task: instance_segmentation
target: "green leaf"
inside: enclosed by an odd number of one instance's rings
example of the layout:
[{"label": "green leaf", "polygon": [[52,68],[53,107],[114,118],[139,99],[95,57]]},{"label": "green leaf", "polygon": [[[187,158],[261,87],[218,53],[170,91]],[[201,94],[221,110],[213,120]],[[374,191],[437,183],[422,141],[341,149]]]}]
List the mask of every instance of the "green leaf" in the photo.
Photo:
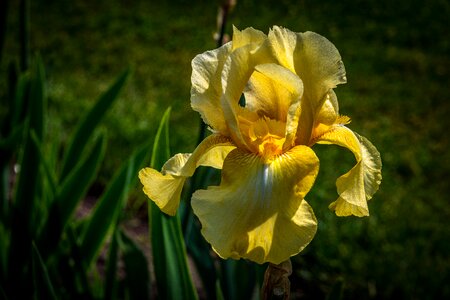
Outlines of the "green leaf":
[{"label": "green leaf", "polygon": [[11,97],[15,100],[11,105],[11,128],[15,128],[18,124],[23,123],[24,111],[27,105],[27,100],[26,98],[30,90],[29,90],[31,82],[30,81],[30,77],[28,73],[24,73],[20,75],[15,88],[14,97]]},{"label": "green leaf", "polygon": [[[5,132],[2,132],[2,136],[6,137],[0,140],[0,150],[12,150],[17,147],[23,136],[23,131],[25,126],[24,122],[26,105],[29,101],[31,82],[30,73],[25,73],[20,76],[18,81],[13,89],[14,89],[13,95],[8,95],[11,99],[9,105],[9,111],[5,119],[8,119],[7,124],[3,124]],[[1,160],[5,159],[10,157],[1,157]]]},{"label": "green leaf", "polygon": [[118,263],[118,245],[119,233],[117,229],[117,224],[114,229],[114,232],[111,239],[111,243],[109,249],[108,260],[105,273],[104,290],[104,300],[111,300],[116,299],[116,292],[117,288],[116,275]]},{"label": "green leaf", "polygon": [[126,283],[128,294],[130,300],[137,299],[149,299],[150,291],[150,276],[147,259],[141,249],[122,231],[120,231],[119,248],[122,251],[126,274]]},{"label": "green leaf", "polygon": [[[182,222],[182,227],[184,231],[184,239],[188,250],[194,262],[208,298],[214,298],[216,294],[215,284],[217,277],[217,273],[213,258],[210,256],[211,247],[205,240],[201,234],[200,225],[193,213],[188,201],[180,202],[180,216],[185,216],[181,218]],[[193,194],[195,190],[204,189],[211,185],[218,185],[220,181],[220,173],[218,170],[211,168],[199,168],[191,179],[189,191],[186,195],[189,197]]]},{"label": "green leaf", "polygon": [[27,124],[23,104],[29,94],[30,84],[30,78],[29,73],[23,74],[17,82],[17,77],[16,68],[10,67],[11,71],[8,78],[9,85],[7,94],[9,110],[7,114],[0,122],[1,129],[0,137],[0,218],[5,219],[7,218],[11,203],[9,202],[11,176],[10,171],[10,164],[12,159],[20,147],[19,146],[23,139]]},{"label": "green leaf", "polygon": [[[153,259],[158,292],[161,299],[197,299],[197,293],[193,286],[188,267],[186,251],[181,229],[179,216],[170,217],[162,213],[154,203],[150,202],[149,208],[150,224],[150,234],[153,252]],[[155,138],[151,163],[151,167],[159,170],[170,155],[169,142],[168,123],[170,112],[169,108],[163,116]]]},{"label": "green leaf", "polygon": [[45,178],[50,188],[50,191],[51,195],[47,195],[52,198],[56,195],[56,191],[57,191],[55,174],[52,172],[49,161],[48,160],[49,157],[45,155],[41,141],[40,142],[38,138],[34,132],[32,132],[31,135],[32,139],[36,146],[38,150],[42,167],[44,171]]},{"label": "green leaf", "polygon": [[30,133],[34,132],[36,139],[41,141],[43,136],[45,103],[44,90],[44,72],[42,63],[38,57],[33,67],[30,80],[30,89],[28,95],[28,100],[29,110],[27,111],[28,123],[26,133],[24,149],[20,161],[20,165],[21,169],[19,174],[19,178],[16,189],[15,200],[15,206],[16,210],[26,211],[23,216],[25,218],[22,222],[29,222],[33,220],[31,213],[33,212],[34,200],[37,198],[35,194],[39,176],[38,176],[40,161],[39,150]]},{"label": "green leaf", "polygon": [[228,259],[226,260],[221,260],[222,278],[221,277],[222,289],[225,294],[225,299],[235,299],[240,300],[250,299],[255,289],[256,281],[256,272],[254,264],[245,260],[238,260]]},{"label": "green leaf", "polygon": [[88,266],[93,262],[108,234],[112,231],[125,204],[127,196],[132,180],[136,179],[136,175],[143,162],[147,155],[147,148],[142,148],[133,155],[130,158],[122,167],[115,176],[102,196],[99,200],[89,222],[86,227],[82,236],[81,249],[84,258]]},{"label": "green leaf", "polygon": [[53,286],[48,273],[47,268],[43,261],[41,256],[35,244],[32,242],[33,258],[33,273],[34,291],[34,295],[35,299],[57,299]]},{"label": "green leaf", "polygon": [[168,124],[171,110],[170,106],[164,113],[159,125],[157,132],[154,139],[152,155],[150,164],[152,168],[160,169],[164,164],[170,157],[169,133],[169,129]]},{"label": "green leaf", "polygon": [[20,170],[16,187],[15,198],[10,216],[11,216],[11,237],[8,261],[10,264],[8,268],[8,286],[11,290],[18,289],[25,295],[31,292],[27,290],[27,285],[32,283],[23,281],[28,279],[26,274],[29,270],[28,266],[31,261],[31,241],[37,234],[37,229],[41,223],[40,211],[36,210],[37,201],[40,199],[37,193],[37,188],[40,184],[39,168],[40,164],[40,159],[39,150],[32,138],[32,131],[38,140],[42,140],[44,124],[45,99],[44,94],[44,70],[41,60],[37,57],[30,74],[30,89],[28,95],[27,125],[25,131],[23,151],[19,160]]},{"label": "green leaf", "polygon": [[218,280],[216,280],[215,287],[216,295],[216,299],[219,300],[223,300],[225,299],[220,285],[220,281]]},{"label": "green leaf", "polygon": [[75,209],[79,202],[85,194],[91,183],[96,176],[97,171],[103,159],[106,146],[106,139],[103,134],[96,140],[91,153],[83,162],[76,165],[75,168],[63,182],[58,192],[56,200],[60,207],[59,211],[62,224],[65,224]]},{"label": "green leaf", "polygon": [[101,96],[92,108],[81,120],[78,124],[76,131],[72,138],[65,155],[60,179],[62,182],[75,166],[79,160],[83,152],[83,151],[96,127],[100,122],[107,111],[118,97],[119,93],[124,85],[131,71],[127,70],[122,73],[111,87],[103,94]]},{"label": "green leaf", "polygon": [[[197,224],[188,225],[191,229],[185,236],[185,241],[189,252],[193,260],[198,271],[199,276],[202,281],[204,288],[209,298],[213,298],[217,293],[216,287],[217,274],[213,259],[210,254],[211,248],[209,244],[205,240],[201,234],[199,226],[195,225]],[[193,214],[189,214],[189,223],[195,223]]]},{"label": "green leaf", "polygon": [[7,276],[7,267],[8,263],[7,261],[7,257],[9,246],[10,235],[9,234],[8,227],[7,229],[1,221],[0,224],[0,282],[4,282],[4,280]]},{"label": "green leaf", "polygon": [[44,228],[41,233],[40,239],[38,244],[40,248],[44,247],[49,251],[53,250],[56,246],[63,231],[65,226],[78,204],[82,199],[91,183],[94,179],[105,152],[106,142],[104,135],[101,135],[96,141],[90,155],[78,164],[58,189],[57,194],[50,210],[48,219]]},{"label": "green leaf", "polygon": [[20,125],[14,128],[6,138],[0,140],[0,151],[3,150],[12,150],[17,147],[17,145],[23,136],[24,124],[20,124]]}]

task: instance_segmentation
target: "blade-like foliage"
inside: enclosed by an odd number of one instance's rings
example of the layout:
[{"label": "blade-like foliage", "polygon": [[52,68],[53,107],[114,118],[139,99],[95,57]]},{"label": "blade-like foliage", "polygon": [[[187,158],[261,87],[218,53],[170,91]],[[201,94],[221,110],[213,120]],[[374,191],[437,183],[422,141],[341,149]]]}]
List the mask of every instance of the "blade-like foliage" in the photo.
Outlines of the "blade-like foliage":
[{"label": "blade-like foliage", "polygon": [[[188,201],[183,201],[180,206],[181,217],[183,226],[185,243],[198,271],[201,280],[208,298],[212,299],[216,296],[217,292],[215,287],[217,278],[217,273],[213,258],[210,256],[211,247],[205,240],[201,234],[200,225],[197,221],[193,213]],[[187,196],[190,197],[195,190],[204,189],[211,185],[218,185],[220,178],[220,174],[217,169],[209,168],[199,168],[191,179],[190,182],[190,187]]]},{"label": "blade-like foliage", "polygon": [[34,299],[59,299],[56,295],[45,264],[43,261],[41,256],[35,244],[33,242],[32,246],[33,254],[32,259],[33,257],[33,271]]},{"label": "blade-like foliage", "polygon": [[220,283],[220,281],[218,280],[216,280],[215,287],[216,294],[215,296],[217,300],[223,300],[226,298],[224,298]]},{"label": "blade-like foliage", "polygon": [[[44,94],[44,70],[41,60],[37,57],[30,74],[30,78],[29,91],[25,93],[27,94],[28,112],[27,126],[25,130],[23,151],[19,161],[20,171],[16,187],[15,198],[10,216],[11,224],[10,230],[11,234],[10,249],[8,259],[8,285],[13,289],[18,286],[24,276],[30,274],[27,267],[31,260],[31,241],[35,236],[40,219],[36,215],[36,203],[39,199],[36,195],[36,191],[40,181],[38,174],[39,172],[40,159],[39,150],[32,138],[32,131],[38,140],[42,140],[44,124],[45,99]],[[29,286],[22,286],[20,291],[26,295]]]},{"label": "blade-like foliage", "polygon": [[105,152],[106,143],[104,135],[101,135],[96,141],[93,147],[91,154],[77,165],[76,167],[58,189],[56,197],[51,206],[48,219],[43,231],[41,233],[39,247],[48,250],[44,253],[50,253],[57,244],[66,224],[80,201],[81,201],[93,179],[94,179]]},{"label": "blade-like foliage", "polygon": [[117,229],[117,225],[116,225],[113,232],[109,248],[108,255],[108,259],[105,273],[104,290],[104,295],[103,299],[107,300],[111,300],[116,299],[117,285],[116,275],[117,271],[118,263],[118,245],[119,233]]},{"label": "blade-like foliage", "polygon": [[210,254],[210,246],[205,240],[201,234],[199,226],[195,226],[198,224],[193,224],[195,221],[193,214],[189,214],[190,221],[188,225],[192,229],[189,230],[185,236],[186,245],[198,271],[201,280],[209,299],[213,299],[217,293],[216,286],[217,274],[213,259]]},{"label": "blade-like foliage", "polygon": [[87,144],[94,130],[100,122],[107,111],[118,97],[119,93],[124,85],[131,71],[127,70],[121,74],[115,82],[98,100],[95,105],[84,117],[80,122],[65,154],[60,180],[63,181],[78,162],[83,152],[83,150]]},{"label": "blade-like foliage", "polygon": [[[32,200],[35,199],[34,195],[38,181],[39,163],[40,165],[39,154],[39,150],[32,138],[31,132],[34,132],[37,140],[41,141],[43,136],[44,124],[45,99],[44,94],[44,68],[41,60],[37,58],[32,70],[28,92],[22,91],[28,95],[26,102],[29,106],[28,115],[28,125],[26,130],[24,150],[20,162],[21,168],[15,196],[15,206],[16,210],[29,210],[25,214],[30,214],[33,210],[33,205]],[[29,218],[25,221],[29,222],[33,220]]]},{"label": "blade-like foliage", "polygon": [[102,196],[99,200],[89,222],[86,227],[81,239],[81,250],[86,263],[89,266],[94,260],[107,236],[111,231],[117,222],[119,215],[125,204],[127,194],[132,182],[137,178],[136,175],[143,162],[147,155],[147,148],[142,148],[133,155],[122,167],[115,176]]},{"label": "blade-like foliage", "polygon": [[150,289],[150,275],[148,269],[148,262],[142,250],[122,231],[120,231],[119,247],[122,252],[125,269],[127,275],[126,279],[127,295],[129,300],[138,299],[149,299]]},{"label": "blade-like foliage", "polygon": [[57,190],[56,181],[55,176],[52,171],[48,160],[49,158],[44,154],[43,145],[34,132],[32,132],[31,135],[32,139],[36,146],[39,152],[39,155],[43,171],[44,178],[46,182],[49,187],[49,191],[50,195],[47,196],[51,198],[52,198],[56,196]]},{"label": "blade-like foliage", "polygon": [[5,96],[9,101],[6,101],[8,106],[8,113],[0,122],[0,207],[0,220],[3,221],[6,219],[11,204],[9,200],[10,178],[10,165],[16,149],[21,144],[25,128],[25,123],[24,103],[29,99],[27,99],[30,87],[30,78],[29,73],[22,74],[17,81],[18,76],[16,72],[11,72],[8,82],[9,83],[8,92]]},{"label": "blade-like foliage", "polygon": [[253,263],[243,260],[238,260],[228,259],[226,260],[221,260],[222,279],[221,281],[222,285],[222,289],[224,293],[226,299],[251,299],[253,294],[255,290],[256,278],[256,273],[255,266]]},{"label": "blade-like foliage", "polygon": [[[178,216],[170,217],[164,214],[150,201],[149,209],[150,223],[150,234],[153,252],[153,259],[159,297],[162,299],[197,299],[197,294],[193,286],[187,263],[187,256],[184,242],[181,230],[180,221]],[[151,162],[151,168],[160,169],[164,162],[170,157],[168,123],[170,112],[169,108],[163,116],[155,138]]]}]

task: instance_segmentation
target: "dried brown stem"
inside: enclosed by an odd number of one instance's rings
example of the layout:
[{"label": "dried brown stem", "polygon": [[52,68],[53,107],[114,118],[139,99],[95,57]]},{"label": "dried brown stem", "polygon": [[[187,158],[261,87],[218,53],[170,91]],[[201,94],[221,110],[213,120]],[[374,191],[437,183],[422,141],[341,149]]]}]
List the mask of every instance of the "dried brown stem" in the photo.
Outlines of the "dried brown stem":
[{"label": "dried brown stem", "polygon": [[263,286],[262,289],[262,300],[277,299],[281,299],[286,300],[290,298],[290,282],[288,277],[292,274],[292,265],[290,259],[289,259],[277,265],[270,263],[265,273]]}]

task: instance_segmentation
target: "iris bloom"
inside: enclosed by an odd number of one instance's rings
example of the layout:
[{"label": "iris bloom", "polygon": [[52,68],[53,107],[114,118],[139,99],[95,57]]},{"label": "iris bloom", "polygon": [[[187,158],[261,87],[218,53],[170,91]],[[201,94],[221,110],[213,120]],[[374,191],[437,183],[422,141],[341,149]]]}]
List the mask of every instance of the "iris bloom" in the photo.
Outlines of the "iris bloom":
[{"label": "iris bloom", "polygon": [[198,166],[209,166],[223,170],[220,186],[211,186],[204,190],[198,190],[193,194],[191,203],[194,212],[201,222],[203,235],[218,255],[223,258],[245,258],[259,263],[268,262],[277,264],[300,252],[312,240],[317,228],[317,220],[305,197],[313,185],[319,170],[319,160],[311,148],[315,144],[335,144],[349,149],[355,156],[356,164],[350,171],[338,178],[336,183],[339,198],[328,206],[339,216],[369,216],[367,202],[377,190],[381,180],[381,162],[379,153],[369,141],[348,128],[349,118],[339,114],[337,98],[333,90],[338,85],[346,82],[345,69],[338,51],[331,42],[313,32],[295,33],[287,29],[274,26],[267,35],[250,27],[242,31],[234,28],[232,41],[219,48],[196,56],[192,62],[191,107],[198,111],[212,132],[191,154],[178,154],[167,161],[160,172],[150,168],[141,169],[139,176],[145,193],[166,214],[174,216],[179,205],[181,191],[185,180],[192,175]]}]

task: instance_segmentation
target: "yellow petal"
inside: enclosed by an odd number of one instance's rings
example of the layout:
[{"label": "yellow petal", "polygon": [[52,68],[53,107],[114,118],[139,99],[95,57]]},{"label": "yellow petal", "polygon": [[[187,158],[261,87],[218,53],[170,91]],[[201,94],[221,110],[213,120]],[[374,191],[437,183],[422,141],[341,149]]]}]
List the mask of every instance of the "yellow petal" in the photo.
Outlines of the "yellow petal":
[{"label": "yellow petal", "polygon": [[151,168],[145,168],[139,171],[139,178],[143,186],[144,193],[165,213],[172,216],[175,215],[179,205],[182,190],[186,177],[177,177],[170,174],[164,175],[157,171]]},{"label": "yellow petal", "polygon": [[224,63],[231,50],[231,42],[221,47],[212,51],[208,51],[196,56],[192,61],[192,73],[191,80],[192,84],[191,93],[191,105],[194,110],[199,112],[204,122],[214,129],[214,130],[226,135],[227,131],[227,128],[222,111],[220,100],[222,94],[221,75]]},{"label": "yellow petal", "polygon": [[245,94],[247,102],[246,108],[264,116],[281,121],[286,122],[286,131],[285,135],[286,139],[285,143],[286,145],[285,149],[290,148],[293,144],[297,129],[298,123],[298,119],[300,112],[300,102],[303,92],[303,86],[302,82],[298,76],[282,66],[274,64],[262,64],[255,66],[255,70],[251,76]]},{"label": "yellow petal", "polygon": [[337,98],[333,90],[330,90],[326,97],[325,101],[315,117],[314,126],[312,133],[311,140],[308,146],[311,146],[315,143],[317,138],[326,133],[337,127],[335,126],[344,125],[350,123],[350,118],[346,116],[339,115],[339,110],[338,105]]},{"label": "yellow petal", "polygon": [[266,40],[267,36],[262,32],[251,27],[249,27],[241,31],[239,30],[234,26],[233,27],[232,46],[232,50],[245,46],[249,44],[260,44]]},{"label": "yellow petal", "polygon": [[339,116],[339,107],[336,95],[333,90],[330,90],[327,94],[325,100],[317,114],[315,118],[315,125],[321,124],[328,125],[333,125],[336,121],[336,120]]},{"label": "yellow petal", "polygon": [[339,53],[333,44],[325,38],[313,32],[297,33],[297,42],[294,53],[294,63],[296,72],[302,80],[304,85],[304,94],[301,105],[301,113],[299,123],[299,130],[297,134],[297,144],[307,144],[311,137],[311,133],[318,113],[330,92],[332,88],[334,88],[339,84],[346,83],[345,69]]},{"label": "yellow petal", "polygon": [[293,72],[295,72],[294,57],[294,52],[297,45],[297,35],[293,32],[287,29],[277,26],[275,26],[269,31],[268,38],[273,54],[281,65],[287,68]]},{"label": "yellow petal", "polygon": [[266,44],[264,43],[260,45],[249,44],[239,48],[231,53],[224,64],[222,76],[222,87],[224,92],[221,101],[223,111],[231,137],[238,147],[246,147],[240,131],[237,113],[241,107],[238,104],[245,87],[256,65],[266,63],[273,63],[274,61],[270,54],[269,50]]},{"label": "yellow petal", "polygon": [[180,201],[181,192],[186,178],[191,177],[194,173],[196,168],[201,165],[221,168],[224,160],[228,153],[235,148],[226,137],[217,134],[213,134],[205,139],[196,149],[193,154],[178,154],[168,160],[163,167],[161,173],[151,168],[144,168],[139,173],[139,178],[144,187],[143,188],[144,193],[165,213],[171,215],[175,215]]},{"label": "yellow petal", "polygon": [[330,89],[334,88],[339,84],[346,83],[345,69],[339,53],[335,46],[331,42],[321,35],[311,32],[297,33],[297,44],[294,53],[294,60],[296,73],[300,76],[304,84],[305,90],[305,95],[310,103],[310,105],[316,109],[320,108],[326,95]]},{"label": "yellow petal", "polygon": [[312,186],[317,175],[319,162],[313,151],[309,147],[297,146],[276,158],[269,164],[265,164],[260,157],[242,150],[238,148],[232,151],[225,160],[222,172],[222,180],[220,186],[210,187],[206,190],[200,190],[195,192],[192,198],[192,206],[202,225],[202,232],[207,241],[211,244],[214,250],[223,258],[245,258],[260,263],[269,262],[277,264],[300,252],[312,239],[316,231],[317,222],[311,208],[303,198]]},{"label": "yellow petal", "polygon": [[245,108],[258,113],[259,117],[264,116],[281,121],[286,122],[287,112],[292,101],[299,102],[303,92],[303,85],[299,77],[282,66],[274,64],[262,64],[256,66],[244,91],[246,102]]},{"label": "yellow petal", "polygon": [[378,189],[381,182],[381,167],[382,167],[380,155],[376,148],[365,138],[355,133],[346,127],[341,125],[335,125],[331,130],[323,134],[318,138],[317,142],[324,144],[335,144],[347,148],[352,151],[356,159],[357,163],[350,171],[338,178],[336,182],[339,198],[334,202],[330,204],[330,209],[334,210],[338,216],[346,216],[351,215],[360,216],[368,216],[369,214],[367,203]]}]

